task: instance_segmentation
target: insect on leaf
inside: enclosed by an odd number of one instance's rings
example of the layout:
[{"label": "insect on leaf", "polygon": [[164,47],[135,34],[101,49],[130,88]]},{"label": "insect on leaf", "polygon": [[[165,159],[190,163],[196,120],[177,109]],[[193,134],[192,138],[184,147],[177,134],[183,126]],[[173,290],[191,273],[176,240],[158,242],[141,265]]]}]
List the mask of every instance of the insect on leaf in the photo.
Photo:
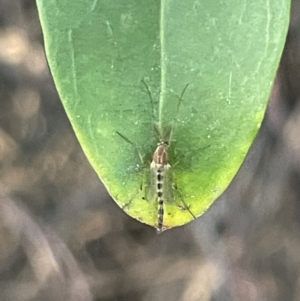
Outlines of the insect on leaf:
[{"label": "insect on leaf", "polygon": [[[37,0],[40,18],[44,34],[46,53],[56,86],[70,121],[87,157],[114,199],[130,216],[161,230],[184,224],[203,214],[230,183],[240,166],[258,130],[264,114],[268,97],[282,51],[288,26],[290,0],[219,1],[177,0],[146,1],[142,0],[118,0],[112,1],[96,0]],[[167,143],[168,160],[163,165],[155,162],[154,154],[160,143]],[[162,226],[158,216],[161,212],[163,207]],[[161,201],[159,195],[161,189],[163,185]],[[181,101],[181,95],[188,84]],[[163,179],[160,184],[159,172]]]}]

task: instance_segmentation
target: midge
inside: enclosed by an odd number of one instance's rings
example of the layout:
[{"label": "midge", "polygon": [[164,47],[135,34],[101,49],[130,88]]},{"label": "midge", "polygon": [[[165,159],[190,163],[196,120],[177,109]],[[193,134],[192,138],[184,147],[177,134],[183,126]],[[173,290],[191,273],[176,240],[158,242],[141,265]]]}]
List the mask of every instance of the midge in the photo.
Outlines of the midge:
[{"label": "midge", "polygon": [[[157,201],[157,226],[156,224],[157,233],[160,233],[166,229],[163,224],[164,218],[164,202],[170,202],[171,199],[173,199],[173,195],[172,190],[175,189],[171,182],[169,169],[172,167],[169,163],[168,154],[169,141],[160,139],[154,152],[152,158],[150,165],[150,176],[149,181],[146,186],[147,187],[144,199],[148,201]],[[120,136],[135,147],[137,151],[142,162],[144,163],[143,158],[138,147],[131,141],[126,137],[119,132],[115,132]]]},{"label": "midge", "polygon": [[[175,126],[178,110],[184,94],[188,86],[187,83],[181,94],[173,123],[168,132],[163,134],[154,122],[154,128],[160,138],[152,157],[152,160],[150,164],[150,180],[147,185],[147,190],[144,198],[148,201],[157,201],[157,223],[156,225],[157,233],[160,233],[166,229],[164,225],[164,212],[165,214],[164,204],[174,200],[174,190],[176,190],[176,186],[172,183],[172,179],[170,170],[171,166],[169,163],[168,149],[170,145],[172,136]],[[120,133],[116,133],[135,147],[143,163],[143,158],[137,145]],[[144,80],[141,80],[145,86],[151,100],[152,110],[154,110],[154,104],[150,90]],[[188,210],[195,219],[195,217],[186,205],[183,200],[181,200],[184,205],[184,209]],[[167,137],[166,139],[161,137]]]},{"label": "midge", "polygon": [[[147,200],[157,199],[157,223],[156,228],[158,234],[167,229],[164,225],[164,216],[165,212],[164,207],[165,203],[172,203],[175,199],[175,191],[180,197],[180,202],[183,203],[183,206],[178,204],[178,207],[184,210],[188,210],[188,212],[192,215],[195,220],[196,218],[185,203],[182,197],[178,191],[175,183],[173,183],[171,166],[169,162],[168,149],[170,144],[170,140],[160,139],[154,152],[150,166],[150,178],[149,189],[147,196],[150,198]],[[171,136],[171,130],[170,132],[170,138]]]}]

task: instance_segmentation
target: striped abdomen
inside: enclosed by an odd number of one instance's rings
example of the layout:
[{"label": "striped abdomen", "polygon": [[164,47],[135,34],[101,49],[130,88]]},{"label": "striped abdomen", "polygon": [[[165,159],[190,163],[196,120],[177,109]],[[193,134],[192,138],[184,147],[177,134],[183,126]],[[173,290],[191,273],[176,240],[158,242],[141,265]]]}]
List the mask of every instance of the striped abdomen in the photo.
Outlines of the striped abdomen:
[{"label": "striped abdomen", "polygon": [[168,155],[167,151],[168,147],[168,143],[165,141],[161,140],[158,144],[158,145],[154,153],[152,161],[150,166],[152,170],[154,170],[156,174],[156,190],[158,206],[157,217],[157,232],[159,233],[163,231],[164,209],[164,173],[168,168],[169,170],[170,166],[168,162]]}]

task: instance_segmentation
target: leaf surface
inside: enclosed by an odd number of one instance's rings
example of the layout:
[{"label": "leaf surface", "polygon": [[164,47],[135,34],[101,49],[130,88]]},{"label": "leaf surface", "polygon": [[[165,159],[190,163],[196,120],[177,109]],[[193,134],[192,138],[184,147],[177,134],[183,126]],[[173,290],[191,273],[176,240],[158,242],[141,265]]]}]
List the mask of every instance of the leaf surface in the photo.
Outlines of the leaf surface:
[{"label": "leaf surface", "polygon": [[[187,223],[193,219],[191,212],[196,216],[201,215],[226,188],[238,170],[258,130],[264,114],[267,101],[283,47],[288,26],[290,1],[284,0],[232,0],[228,1],[192,0],[163,0],[159,1],[133,0],[59,0],[37,0],[40,17],[44,35],[47,57],[59,94],[72,125],[86,155],[113,198],[129,215],[152,226],[157,225],[157,203],[147,199],[147,191],[153,190],[155,182],[149,168],[152,156],[160,137],[154,129],[154,123],[162,133],[172,127],[172,136],[169,154],[170,171],[172,175],[164,184],[171,198],[166,199],[164,223],[167,228]],[[187,84],[189,84],[180,103],[180,96]],[[133,143],[121,138],[117,131]],[[151,94],[141,81],[143,78]]]}]

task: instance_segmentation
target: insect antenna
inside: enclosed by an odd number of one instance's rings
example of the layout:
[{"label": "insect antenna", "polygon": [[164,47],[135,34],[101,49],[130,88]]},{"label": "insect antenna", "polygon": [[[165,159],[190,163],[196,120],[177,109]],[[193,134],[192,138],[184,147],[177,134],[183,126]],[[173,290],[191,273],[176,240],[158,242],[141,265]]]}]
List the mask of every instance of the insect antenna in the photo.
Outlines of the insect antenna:
[{"label": "insect antenna", "polygon": [[150,90],[144,79],[142,79],[141,82],[143,83],[145,87],[150,100],[151,107],[152,113],[152,121],[154,124],[155,117],[154,102],[151,91]]},{"label": "insect antenna", "polygon": [[168,141],[170,145],[172,137],[174,129],[176,125],[177,119],[178,114],[181,103],[183,101],[183,97],[185,92],[187,89],[189,85],[190,84],[186,84],[186,85],[183,90],[180,96],[176,109],[175,117],[174,117],[171,129],[169,133]]}]

